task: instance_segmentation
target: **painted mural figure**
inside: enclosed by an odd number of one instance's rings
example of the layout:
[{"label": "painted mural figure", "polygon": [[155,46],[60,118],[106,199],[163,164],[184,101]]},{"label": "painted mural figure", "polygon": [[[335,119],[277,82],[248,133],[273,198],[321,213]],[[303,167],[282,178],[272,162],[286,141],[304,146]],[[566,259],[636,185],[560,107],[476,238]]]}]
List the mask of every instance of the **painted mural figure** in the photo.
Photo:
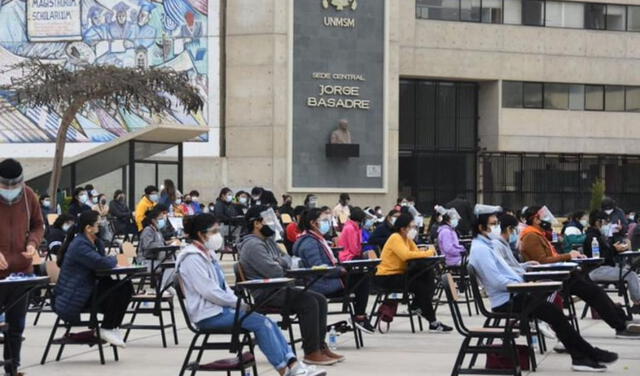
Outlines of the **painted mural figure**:
[{"label": "painted mural figure", "polygon": [[109,39],[109,33],[107,29],[107,25],[103,21],[103,9],[98,6],[92,6],[89,11],[88,16],[89,21],[91,26],[87,28],[83,34],[83,39],[88,45],[93,46],[102,40]]},{"label": "painted mural figure", "polygon": [[[122,52],[126,48],[133,47],[132,42],[128,40],[131,39],[133,32],[133,25],[127,21],[127,11],[130,7],[122,1],[115,5],[113,9],[115,12],[115,20],[108,25],[109,36],[113,39],[115,43],[112,43],[112,52]],[[119,40],[125,40],[120,43]]]},{"label": "painted mural figure", "polygon": [[137,16],[137,24],[133,28],[133,38],[135,41],[135,46],[148,48],[154,44],[157,33],[156,29],[149,25],[150,15],[153,10],[156,6],[152,3],[148,2],[143,2]]},{"label": "painted mural figure", "polygon": [[186,24],[181,26],[180,33],[179,37],[187,38],[191,39],[191,43],[198,45],[200,44],[199,38],[203,36],[202,26],[202,22],[196,22],[193,12],[187,12],[185,15]]}]

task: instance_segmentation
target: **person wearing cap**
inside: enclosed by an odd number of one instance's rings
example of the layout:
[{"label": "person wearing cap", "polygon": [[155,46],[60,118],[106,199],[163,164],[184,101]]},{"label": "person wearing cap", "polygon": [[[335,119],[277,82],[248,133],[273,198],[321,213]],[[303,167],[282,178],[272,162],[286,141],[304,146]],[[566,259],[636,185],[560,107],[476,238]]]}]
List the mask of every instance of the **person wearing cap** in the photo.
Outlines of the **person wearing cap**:
[{"label": "person wearing cap", "polygon": [[132,26],[132,38],[134,41],[136,47],[143,47],[148,48],[152,46],[155,42],[157,32],[156,29],[149,25],[150,17],[151,12],[155,9],[156,5],[147,1],[143,1],[141,4],[140,9],[137,15],[137,23]]},{"label": "person wearing cap", "polygon": [[133,26],[127,19],[127,12],[130,8],[127,4],[121,1],[115,5],[113,9],[115,14],[115,21],[109,23],[108,28],[109,36],[113,39],[130,39],[132,35],[133,31]]},{"label": "person wearing cap", "polygon": [[395,222],[400,215],[400,213],[398,210],[392,209],[387,214],[383,222],[376,227],[371,236],[369,243],[377,245],[381,251],[389,238],[393,233],[393,227]]},{"label": "person wearing cap", "polygon": [[135,220],[138,232],[142,231],[144,227],[142,223],[146,215],[147,211],[156,206],[156,205],[159,200],[159,196],[157,187],[150,185],[145,188],[144,193],[145,193],[136,206],[135,213]]},{"label": "person wearing cap", "polygon": [[589,226],[586,231],[586,236],[583,245],[583,252],[588,257],[592,257],[592,243],[594,239],[598,242],[600,257],[604,258],[604,263],[600,266],[589,273],[590,280],[597,282],[618,282],[620,275],[623,275],[628,287],[629,292],[633,305],[630,309],[630,314],[640,314],[640,281],[637,274],[626,267],[621,271],[616,262],[616,257],[617,253],[626,251],[630,248],[628,242],[617,241],[612,244],[602,232],[603,226],[608,217],[606,213],[598,210],[594,210],[589,215]]},{"label": "person wearing cap", "polygon": [[[21,164],[14,159],[9,158],[0,162],[0,217],[0,278],[4,279],[12,273],[33,273],[32,259],[35,255],[44,235],[44,223],[38,199],[32,189],[24,184],[23,171]],[[21,289],[2,289],[0,296],[0,305],[4,307],[11,306],[5,312],[5,321],[8,325],[8,330],[5,334],[4,347],[4,359],[12,358],[13,365],[5,365],[5,372],[13,375],[20,364],[20,355],[28,300]]]},{"label": "person wearing cap", "polygon": [[[350,197],[348,193],[342,193],[339,197],[339,201],[337,205],[333,208],[332,213],[333,217],[337,218],[340,222],[341,221],[346,218],[350,217],[351,213],[350,212],[350,207],[349,205],[350,201]],[[344,224],[343,222],[339,224]]]},{"label": "person wearing cap", "polygon": [[[632,339],[640,339],[640,324],[627,323],[626,315],[622,309],[617,307],[602,288],[579,273],[573,273],[567,284],[568,293],[579,297],[595,310],[608,325],[615,330],[617,338]],[[522,255],[526,261],[535,261],[544,264],[567,261],[578,258],[586,257],[576,251],[565,254],[559,254],[545,235],[545,229],[550,228],[553,217],[546,207],[532,206],[526,210],[525,215],[528,225],[520,235],[521,242],[520,247]]]},{"label": "person wearing cap", "polygon": [[[501,211],[501,207],[481,206],[476,205],[474,211],[476,219],[472,228],[474,238],[472,242],[469,260],[469,264],[473,269],[488,294],[492,310],[496,312],[521,312],[525,307],[527,296],[522,295],[511,296],[507,288],[510,283],[523,283],[523,278],[508,265],[495,249],[493,240],[500,231],[500,226],[497,215]],[[577,371],[602,372],[608,368],[603,363],[607,364],[615,362],[618,358],[618,354],[594,347],[590,344],[577,332],[572,327],[562,311],[555,304],[548,302],[542,302],[532,312],[532,316],[549,324],[555,332],[558,338],[564,345],[572,360],[572,370]]]},{"label": "person wearing cap", "polygon": [[393,233],[385,244],[380,257],[381,261],[378,266],[375,278],[375,283],[385,289],[401,290],[405,288],[406,279],[411,278],[412,282],[407,288],[415,297],[409,308],[410,311],[420,314],[429,322],[429,331],[439,333],[452,332],[452,328],[437,320],[432,304],[435,290],[435,273],[433,269],[419,275],[419,277],[413,278],[408,274],[408,261],[416,259],[426,258],[435,256],[435,250],[420,250],[414,241],[418,234],[417,226],[411,214],[403,213],[396,220],[393,227]]},{"label": "person wearing cap", "polygon": [[628,230],[628,222],[623,210],[617,206],[615,201],[609,197],[604,197],[601,204],[601,208],[603,212],[607,215],[608,222],[610,225],[610,234],[605,235],[610,238],[614,238],[614,242],[620,241],[625,238]]},{"label": "person wearing cap", "polygon": [[442,216],[442,220],[438,228],[438,243],[440,252],[445,256],[446,265],[451,266],[458,266],[461,264],[462,256],[467,250],[460,244],[456,228],[458,226],[460,217],[455,209],[445,209],[439,206],[438,206],[436,210],[440,209]]},{"label": "person wearing cap", "polygon": [[[304,352],[304,362],[308,364],[321,365],[332,365],[345,359],[343,356],[333,353],[328,347],[325,342],[327,326],[327,300],[322,294],[312,291],[295,288],[278,291],[275,296],[271,296],[274,291],[266,289],[259,289],[251,292],[257,303],[269,297],[269,307],[288,307],[292,314],[297,314],[299,318],[302,337],[302,345]],[[285,276],[285,271],[291,268],[291,258],[279,248],[273,239],[278,230],[277,219],[272,209],[266,206],[253,206],[247,211],[246,218],[248,234],[244,236],[238,245],[239,261],[240,268],[247,280],[260,279],[280,278]]]},{"label": "person wearing cap", "polygon": [[84,42],[93,47],[100,41],[103,40],[108,39],[108,31],[105,24],[104,26],[102,12],[103,14],[103,8],[94,4],[89,10],[88,14],[88,18],[90,22],[90,26],[85,30],[83,34],[83,38]]}]

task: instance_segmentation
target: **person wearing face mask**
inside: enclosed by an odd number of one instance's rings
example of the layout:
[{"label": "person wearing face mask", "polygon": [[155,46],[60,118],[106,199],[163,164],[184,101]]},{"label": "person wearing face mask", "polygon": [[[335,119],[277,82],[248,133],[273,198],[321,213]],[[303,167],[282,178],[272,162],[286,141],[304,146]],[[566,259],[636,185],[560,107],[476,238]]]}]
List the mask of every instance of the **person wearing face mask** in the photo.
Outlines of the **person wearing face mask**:
[{"label": "person wearing face mask", "polygon": [[613,238],[612,242],[622,241],[626,236],[628,229],[628,222],[623,210],[616,206],[616,202],[610,197],[604,197],[601,204],[602,211],[606,213],[610,227],[608,237]]},{"label": "person wearing face mask", "polygon": [[618,282],[620,275],[623,275],[628,287],[629,295],[634,305],[630,309],[630,314],[640,314],[640,280],[635,272],[631,271],[626,267],[621,272],[616,260],[616,253],[623,252],[629,250],[629,242],[618,242],[611,244],[602,231],[603,224],[606,220],[607,216],[604,212],[596,210],[590,213],[589,218],[589,225],[583,245],[584,254],[591,258],[592,254],[592,243],[595,238],[599,245],[599,249],[600,257],[604,258],[604,263],[600,266],[589,273],[590,280],[598,282]]},{"label": "person wearing face mask", "polygon": [[[14,159],[5,159],[0,164],[0,278],[4,278],[13,273],[33,273],[32,261],[42,240],[44,233],[44,222],[37,196],[32,189],[24,184],[23,171],[21,164]],[[4,338],[5,360],[11,355],[12,363],[4,366],[6,374],[14,374],[20,363],[20,354],[28,300],[26,296],[21,297],[23,291],[17,287],[13,289],[4,289],[0,294],[0,305],[6,307],[11,306],[5,312],[5,320],[9,327]]]},{"label": "person wearing face mask", "polygon": [[[214,251],[222,246],[222,237],[220,233],[220,224],[212,214],[200,214],[195,216],[185,218],[184,229],[190,240],[190,244],[179,255],[177,261],[177,270],[183,286],[189,318],[200,330],[215,329],[231,329],[234,323],[238,298],[225,279],[224,272]],[[270,319],[258,313],[252,313],[242,321],[242,328],[253,332],[258,346],[265,355],[270,364],[282,375],[293,376],[320,376],[326,373],[313,367],[307,367],[297,360],[277,324]],[[241,310],[245,311],[249,308],[242,304]],[[238,316],[243,317],[244,312],[240,312]]]},{"label": "person wearing face mask", "polygon": [[183,202],[182,197],[180,193],[177,193],[175,200],[171,203],[168,206],[174,217],[182,217],[185,215],[183,209]]},{"label": "person wearing face mask", "polygon": [[429,235],[429,239],[432,244],[437,243],[438,235],[438,229],[442,222],[442,216],[436,208],[437,204],[434,208],[434,211],[430,219],[426,233]]},{"label": "person wearing face mask", "polygon": [[294,209],[292,218],[293,222],[289,223],[286,228],[286,234],[284,243],[288,251],[291,255],[293,245],[301,234],[302,234],[302,230],[299,228],[299,224],[305,211],[306,210],[304,206],[298,206]]},{"label": "person wearing face mask", "polygon": [[332,215],[339,220],[339,225],[344,225],[348,220],[351,215],[350,210],[350,197],[348,193],[342,193],[340,195],[338,204],[334,207],[332,211]]},{"label": "person wearing face mask", "polygon": [[[519,275],[523,275],[526,271],[527,267],[540,264],[536,261],[530,261],[523,263],[519,262],[512,252],[511,244],[517,241],[517,234],[518,220],[512,215],[505,214],[499,217],[499,225],[491,225],[489,237],[492,241],[494,251]],[[502,232],[498,235],[494,234],[498,231],[497,228]]]},{"label": "person wearing face mask", "polygon": [[338,246],[344,248],[339,254],[340,261],[347,261],[362,258],[362,234],[361,229],[364,223],[366,216],[365,212],[360,207],[355,207],[351,209],[351,216],[345,223],[338,239]]},{"label": "person wearing face mask", "polygon": [[203,207],[200,202],[199,198],[200,194],[197,190],[192,190],[189,194],[185,199],[184,205],[188,206],[189,208],[188,210],[190,214],[188,215],[193,215],[198,214],[203,212]]},{"label": "person wearing face mask", "polygon": [[[327,299],[321,294],[296,288],[279,291],[269,302],[269,306],[280,307],[287,305],[290,311],[299,316],[302,338],[303,338],[304,362],[308,364],[321,365],[332,365],[345,358],[330,351],[325,342],[327,326]],[[269,208],[265,206],[254,206],[246,213],[247,228],[248,234],[244,236],[238,246],[239,262],[247,279],[279,278],[285,276],[285,271],[291,268],[291,259],[288,254],[282,252],[273,239],[275,232],[275,226],[266,224],[263,216],[268,212]],[[272,294],[272,290],[260,289],[251,293],[258,303]]]},{"label": "person wearing face mask", "polygon": [[316,208],[318,207],[318,198],[316,195],[312,194],[308,194],[305,198],[304,203],[304,205],[307,209]]},{"label": "person wearing face mask", "polygon": [[62,245],[69,231],[74,224],[76,218],[68,214],[61,214],[56,219],[52,225],[47,232],[45,239],[47,244],[48,249],[50,254],[56,254]]},{"label": "person wearing face mask", "polygon": [[158,203],[169,207],[176,202],[177,199],[183,195],[180,192],[176,187],[174,182],[170,179],[164,179],[163,186],[160,195]]},{"label": "person wearing face mask", "polygon": [[[294,255],[300,258],[303,266],[309,268],[316,266],[337,266],[338,261],[334,256],[331,248],[323,236],[330,227],[330,219],[317,208],[308,210],[303,216],[300,225],[303,232],[294,245],[293,250]],[[366,333],[373,334],[375,330],[369,321],[366,311],[370,288],[369,277],[355,274],[348,276],[348,280],[343,280],[343,275],[347,273],[342,267],[338,267],[334,272],[328,273],[310,287],[311,290],[318,292],[329,298],[343,296],[346,284],[353,286],[357,284],[358,288],[354,291],[355,295],[354,306],[355,321],[353,324]],[[364,217],[364,212],[359,208],[353,208],[351,222],[358,223],[356,218]],[[340,259],[351,256],[340,253]],[[352,230],[359,232],[359,228]]]},{"label": "person wearing face mask", "polygon": [[[472,228],[474,237],[472,242],[469,260],[469,264],[474,270],[476,275],[488,294],[492,311],[517,313],[522,311],[527,305],[528,298],[525,294],[512,296],[507,289],[508,284],[523,282],[523,278],[500,256],[500,252],[495,249],[496,242],[493,228],[499,228],[497,215],[501,208],[485,205],[476,205],[474,211],[476,218]],[[571,357],[573,371],[603,372],[607,368],[603,363],[614,363],[618,358],[618,354],[593,347],[577,332],[573,328],[562,311],[555,304],[548,302],[543,302],[532,309],[531,316],[549,324],[557,335]],[[507,224],[504,228],[514,227],[514,221],[504,219]]]},{"label": "person wearing face mask", "polygon": [[393,227],[397,219],[400,215],[400,212],[392,208],[387,214],[384,221],[376,227],[375,231],[372,234],[369,243],[376,245],[381,250],[383,249],[385,244],[389,238],[393,233]]},{"label": "person wearing face mask", "polygon": [[278,213],[279,211],[280,215],[284,214],[287,214],[293,218],[294,213],[294,208],[292,205],[292,200],[293,202],[292,196],[287,194],[283,194],[282,197],[283,201],[283,205],[278,208]]},{"label": "person wearing face mask", "polygon": [[[617,338],[632,339],[640,339],[640,326],[632,323],[627,323],[626,314],[613,302],[602,288],[579,273],[573,273],[566,284],[569,293],[579,297],[595,310],[608,325],[615,330]],[[546,207],[532,206],[526,210],[525,215],[528,225],[521,234],[521,253],[526,261],[537,261],[541,264],[568,261],[578,258],[586,257],[575,250],[567,254],[559,254],[551,243],[544,235],[544,231],[551,226],[552,217]]]},{"label": "person wearing face mask", "polygon": [[108,215],[109,217],[109,207],[107,203],[106,195],[102,194],[99,194],[93,198],[95,198],[97,202],[91,209],[98,212],[100,216],[99,223],[100,231],[99,235],[101,239],[105,242],[110,242],[112,238],[112,233],[109,226]]},{"label": "person wearing face mask", "polygon": [[249,207],[249,203],[250,201],[249,199],[250,195],[246,192],[241,190],[236,193],[234,205],[235,205],[237,213],[239,213],[239,215],[245,215]]},{"label": "person wearing face mask", "polygon": [[364,221],[361,227],[362,243],[363,245],[362,250],[364,258],[377,258],[377,252],[378,248],[370,243],[371,238],[373,231],[375,231],[376,224],[378,220],[375,210],[366,206],[364,209],[365,217]]},{"label": "person wearing face mask", "polygon": [[233,202],[233,194],[232,190],[227,187],[221,188],[221,190],[217,199],[216,200],[213,214],[217,217],[224,222],[226,222],[230,219],[236,217],[240,215],[236,207]]},{"label": "person wearing face mask", "polygon": [[40,195],[39,200],[40,206],[46,231],[44,232],[46,233],[49,231],[50,227],[49,223],[48,218],[47,219],[48,214],[61,214],[58,211],[51,207],[51,200],[49,194],[45,194],[41,196]]},{"label": "person wearing face mask", "polygon": [[[419,250],[414,240],[419,233],[412,215],[404,213],[398,217],[393,227],[393,233],[385,244],[381,254],[381,261],[378,266],[375,278],[375,283],[385,289],[391,289],[404,290],[405,278],[412,278],[407,273],[407,264],[409,260],[436,256],[434,250]],[[414,278],[408,288],[409,292],[413,293],[415,298],[410,310],[418,312],[429,322],[429,331],[441,333],[449,332],[453,329],[437,320],[432,303],[435,290],[435,272],[432,268],[429,272],[420,274],[419,278]]]},{"label": "person wearing face mask", "polygon": [[[158,205],[146,213],[145,219],[143,220],[144,228],[140,235],[139,243],[140,257],[151,273],[151,261],[158,258],[163,259],[164,255],[159,255],[150,251],[151,249],[163,247],[170,245],[175,245],[180,244],[173,241],[165,241],[165,236],[163,232],[169,225],[164,206]],[[171,276],[170,269],[165,269],[162,278],[162,287],[171,282],[167,279]]]},{"label": "person wearing face mask", "polygon": [[460,244],[458,235],[455,229],[458,226],[459,216],[455,209],[444,209],[443,207],[437,206],[437,208],[442,216],[442,221],[438,229],[438,239],[437,237],[440,252],[445,256],[445,261],[447,266],[459,266],[461,262],[463,253],[466,253],[466,249]]},{"label": "person wearing face mask", "polygon": [[144,195],[138,203],[135,210],[135,220],[138,231],[142,231],[144,227],[143,221],[147,212],[151,209],[156,206],[159,200],[159,196],[157,187],[150,185],[146,187],[145,186]]},{"label": "person wearing face mask", "polygon": [[108,277],[99,279],[97,287],[95,272],[102,269],[110,269],[116,267],[117,261],[115,256],[106,256],[103,242],[97,237],[99,214],[94,211],[89,211],[79,215],[76,230],[69,233],[63,245],[58,252],[58,264],[60,268],[59,278],[55,288],[55,300],[53,309],[62,319],[68,322],[77,322],[80,318],[80,313],[89,309],[94,294],[102,298],[97,311],[103,314],[100,333],[102,339],[115,346],[124,348],[125,344],[119,328],[122,322],[133,293],[133,284],[129,281],[116,287],[121,282]]},{"label": "person wearing face mask", "polygon": [[569,220],[563,228],[561,232],[563,234],[562,253],[567,253],[571,251],[574,246],[580,245],[584,242],[585,236],[584,231],[588,225],[588,217],[584,211],[577,211],[572,213]]},{"label": "person wearing face mask", "polygon": [[85,212],[92,210],[90,205],[91,201],[87,192],[83,187],[79,187],[74,190],[73,197],[68,209],[68,214],[76,217]]},{"label": "person wearing face mask", "polygon": [[113,196],[113,200],[109,204],[109,212],[112,217],[115,218],[115,230],[117,234],[122,234],[126,235],[133,234],[137,234],[137,228],[133,221],[131,211],[126,203],[124,191],[120,190],[116,190]]},{"label": "person wearing face mask", "polygon": [[275,196],[272,191],[267,190],[262,187],[254,187],[251,191],[252,202],[252,206],[259,205],[271,207],[275,210],[278,206],[277,200],[276,200]]}]

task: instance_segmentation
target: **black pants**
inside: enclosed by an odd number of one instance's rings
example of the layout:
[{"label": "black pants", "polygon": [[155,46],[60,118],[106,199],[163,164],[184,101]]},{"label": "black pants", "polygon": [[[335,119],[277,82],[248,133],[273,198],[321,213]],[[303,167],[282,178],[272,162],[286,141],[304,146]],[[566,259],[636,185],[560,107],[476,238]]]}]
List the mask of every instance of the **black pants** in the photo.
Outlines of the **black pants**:
[{"label": "black pants", "polygon": [[105,292],[113,288],[120,281],[109,278],[103,278],[99,281],[97,289],[94,293],[97,294],[98,299],[102,299],[98,304],[98,312],[103,314],[103,318],[101,328],[110,330],[120,327],[134,291],[132,283],[129,281],[117,287],[105,296]]},{"label": "black pants", "polygon": [[[564,345],[566,349],[573,359],[593,358],[594,352],[594,348],[578,333],[573,328],[561,310],[557,306],[549,302],[545,301],[532,311],[532,316],[549,324],[555,332],[558,338]],[[499,307],[493,308],[493,311],[500,312],[507,312],[520,313],[525,307],[526,295],[517,295],[513,300]]]},{"label": "black pants", "polygon": [[3,289],[0,293],[0,307],[13,306],[5,311],[5,321],[9,327],[7,332],[5,332],[4,349],[4,360],[12,359],[13,365],[5,365],[5,372],[11,374],[13,369],[17,369],[20,364],[20,357],[22,342],[22,336],[25,326],[25,321],[28,304],[27,296],[19,297],[24,293],[25,289]]},{"label": "black pants", "polygon": [[288,302],[287,299],[287,291],[283,290],[268,302],[267,306],[280,307],[287,305],[291,313],[297,314],[299,318],[301,333],[303,341],[303,350],[305,354],[309,354],[323,348],[325,343],[327,320],[327,301],[324,295],[311,291],[303,291],[297,288],[290,288],[288,291]]},{"label": "black pants", "polygon": [[618,331],[626,329],[626,316],[623,310],[618,307],[614,303],[602,288],[590,280],[577,273],[568,282],[569,293],[578,296],[599,313],[600,317],[611,327]]},{"label": "black pants", "polygon": [[[355,316],[362,316],[366,315],[366,311],[370,292],[370,276],[363,274],[352,274],[348,276],[348,284],[349,288],[355,296],[354,303]],[[340,291],[327,295],[328,298],[342,297],[346,293],[345,289]],[[359,285],[354,289],[350,286],[354,286],[359,283]]]},{"label": "black pants", "polygon": [[[421,309],[423,316],[431,323],[436,321],[436,317],[432,303],[435,290],[435,275],[432,268],[429,271],[421,273],[419,277],[415,278],[408,288],[409,292],[413,293],[415,297],[415,305]],[[375,276],[375,283],[379,286],[384,289],[403,290],[405,285],[405,278],[411,278],[411,275],[398,275]]]}]

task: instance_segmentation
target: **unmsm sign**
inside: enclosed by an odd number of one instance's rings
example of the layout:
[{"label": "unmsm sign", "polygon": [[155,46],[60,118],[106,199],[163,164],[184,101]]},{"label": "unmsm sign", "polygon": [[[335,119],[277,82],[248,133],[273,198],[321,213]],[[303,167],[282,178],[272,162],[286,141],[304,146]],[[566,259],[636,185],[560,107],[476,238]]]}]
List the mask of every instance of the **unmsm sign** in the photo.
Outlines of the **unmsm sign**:
[{"label": "unmsm sign", "polygon": [[26,0],[27,8],[27,36],[30,41],[69,41],[82,39],[81,30],[81,9],[80,0]]}]

